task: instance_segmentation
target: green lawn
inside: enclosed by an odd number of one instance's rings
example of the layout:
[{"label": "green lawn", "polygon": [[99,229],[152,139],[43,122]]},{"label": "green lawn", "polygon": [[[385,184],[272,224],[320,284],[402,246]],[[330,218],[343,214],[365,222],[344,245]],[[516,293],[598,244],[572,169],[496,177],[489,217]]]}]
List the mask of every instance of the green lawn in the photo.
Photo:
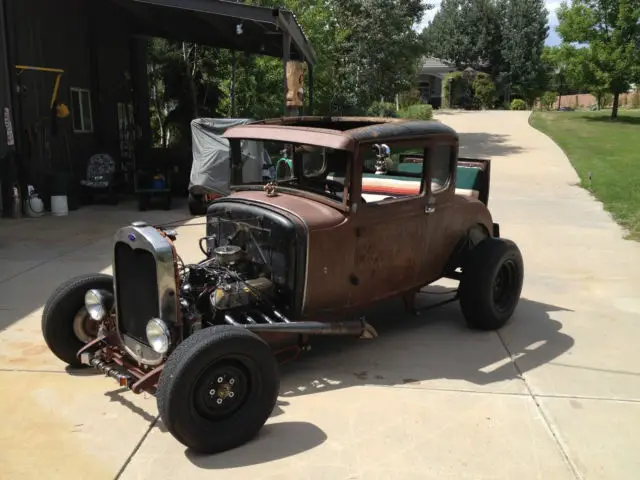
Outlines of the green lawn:
[{"label": "green lawn", "polygon": [[[560,146],[569,158],[581,180],[581,186],[591,190],[597,199],[603,202],[605,209],[612,213],[617,222],[630,231],[629,238],[640,240],[640,111],[620,110],[618,119],[613,121],[609,119],[610,109],[599,112],[535,112],[531,118],[531,125],[549,136]],[[587,179],[590,171],[592,175],[592,183]]]}]

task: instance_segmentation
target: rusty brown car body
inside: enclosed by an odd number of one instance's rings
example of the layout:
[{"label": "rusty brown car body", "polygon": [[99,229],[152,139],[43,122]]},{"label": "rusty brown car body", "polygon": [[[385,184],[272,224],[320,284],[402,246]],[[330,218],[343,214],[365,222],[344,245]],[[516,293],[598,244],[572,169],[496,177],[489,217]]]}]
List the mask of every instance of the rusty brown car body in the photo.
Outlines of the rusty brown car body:
[{"label": "rusty brown car body", "polygon": [[[120,229],[114,239],[114,276],[89,274],[67,281],[53,293],[43,312],[43,334],[52,352],[71,366],[93,366],[137,393],[145,391],[156,394],[160,414],[168,430],[181,442],[197,451],[214,453],[238,446],[255,436],[273,410],[279,389],[278,362],[296,357],[314,335],[352,335],[370,339],[378,335],[360,314],[368,306],[393,297],[402,297],[408,310],[415,311],[414,298],[422,288],[444,277],[460,280],[456,298],[470,327],[496,330],[510,319],[519,300],[523,279],[523,258],[514,242],[500,238],[500,230],[488,210],[490,161],[458,158],[458,134],[439,122],[372,118],[297,117],[267,120],[232,128],[225,133],[231,148],[231,195],[214,200],[208,208],[206,234],[199,243],[205,259],[194,265],[184,265],[175,248],[176,232],[138,222]],[[248,178],[243,171],[243,142],[263,142],[274,150],[291,152],[292,176],[269,182]]]}]

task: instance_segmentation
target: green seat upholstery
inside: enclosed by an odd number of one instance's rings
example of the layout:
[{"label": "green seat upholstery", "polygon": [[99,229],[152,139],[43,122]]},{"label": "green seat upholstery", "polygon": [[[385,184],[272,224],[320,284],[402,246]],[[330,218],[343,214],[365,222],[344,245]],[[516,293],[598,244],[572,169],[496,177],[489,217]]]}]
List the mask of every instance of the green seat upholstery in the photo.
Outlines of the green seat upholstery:
[{"label": "green seat upholstery", "polygon": [[[410,176],[406,176],[394,174],[378,175],[371,173],[364,173],[362,181],[362,196],[369,202],[398,197],[416,195],[420,192],[420,179],[414,176],[421,174],[423,164],[408,163],[398,165],[397,173],[414,174]],[[471,196],[478,199],[481,182],[482,169],[458,164],[457,170],[455,194]],[[330,173],[327,178],[340,181],[344,180],[344,175]],[[432,188],[439,187],[435,183]]]}]

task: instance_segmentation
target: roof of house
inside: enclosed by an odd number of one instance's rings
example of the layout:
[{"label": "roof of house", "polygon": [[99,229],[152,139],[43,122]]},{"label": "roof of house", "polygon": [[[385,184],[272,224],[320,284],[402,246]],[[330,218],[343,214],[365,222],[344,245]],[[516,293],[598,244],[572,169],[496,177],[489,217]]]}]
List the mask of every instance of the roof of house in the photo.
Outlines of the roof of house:
[{"label": "roof of house", "polygon": [[456,70],[455,66],[453,66],[447,62],[443,60],[433,57],[424,57],[422,63],[419,73],[425,75],[451,72]]}]

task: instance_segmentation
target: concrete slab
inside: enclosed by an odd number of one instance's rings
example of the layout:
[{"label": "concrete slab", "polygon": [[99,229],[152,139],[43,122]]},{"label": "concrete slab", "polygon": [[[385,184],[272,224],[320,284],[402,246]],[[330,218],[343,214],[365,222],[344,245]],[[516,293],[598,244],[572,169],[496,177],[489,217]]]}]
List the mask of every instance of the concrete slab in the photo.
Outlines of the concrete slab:
[{"label": "concrete slab", "polygon": [[[340,389],[319,389],[308,395],[303,394],[286,397],[258,438],[244,447],[215,456],[198,456],[180,448],[169,434],[161,432],[159,426],[153,429],[123,474],[122,479],[161,478],[211,478],[223,473],[235,479],[378,479],[399,478],[406,479],[551,478],[558,480],[574,478],[531,399],[523,396],[462,393],[400,388],[358,387]],[[295,383],[282,388],[295,388]]]},{"label": "concrete slab", "polygon": [[566,447],[568,453],[582,478],[593,480],[609,479],[622,480],[636,480],[640,471],[640,428],[640,403],[607,401],[587,399],[540,398],[540,401],[551,422],[559,433],[559,439]]},{"label": "concrete slab", "polygon": [[58,479],[65,480],[77,478],[113,479],[147,430],[157,414],[154,399],[120,391],[114,382],[99,375],[72,376],[60,373],[8,372],[0,370],[0,416],[2,423],[0,430],[0,479]]}]

